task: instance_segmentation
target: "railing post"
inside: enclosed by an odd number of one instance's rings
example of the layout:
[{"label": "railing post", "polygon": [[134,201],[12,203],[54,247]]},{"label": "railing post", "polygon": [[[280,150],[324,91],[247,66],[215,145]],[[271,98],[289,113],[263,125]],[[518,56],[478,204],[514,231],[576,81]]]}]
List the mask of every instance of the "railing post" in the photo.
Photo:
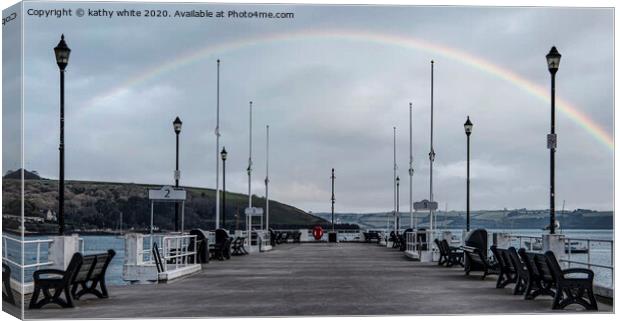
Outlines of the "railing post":
[{"label": "railing post", "polygon": [[73,234],[70,236],[52,236],[52,241],[49,246],[48,257],[53,263],[53,267],[63,270],[66,269],[74,253],[79,252],[79,239],[77,234]]},{"label": "railing post", "polygon": [[39,270],[40,258],[40,251],[41,243],[37,243],[37,247],[36,262],[37,265],[36,270]]},{"label": "railing post", "polygon": [[[587,240],[587,247],[586,245],[587,251],[587,257],[588,269],[591,269],[591,264],[590,247],[590,240]],[[569,242],[569,252],[571,249],[571,245]]]}]

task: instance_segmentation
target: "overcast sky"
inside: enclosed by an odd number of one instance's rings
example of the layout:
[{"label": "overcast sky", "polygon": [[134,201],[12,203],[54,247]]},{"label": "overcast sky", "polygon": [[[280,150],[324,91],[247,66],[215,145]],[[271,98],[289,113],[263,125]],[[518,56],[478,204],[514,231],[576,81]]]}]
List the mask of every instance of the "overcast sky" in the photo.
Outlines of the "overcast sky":
[{"label": "overcast sky", "polygon": [[[224,10],[252,10],[295,13],[294,19],[120,18],[86,17],[41,18],[25,15],[24,73],[25,167],[51,179],[58,176],[58,71],[52,50],[63,32],[72,51],[66,75],[66,179],[173,184],[175,140],[171,122],[177,115],[182,119],[181,148],[181,185],[215,188],[216,59],[221,59],[221,143],[228,150],[227,189],[247,193],[248,131],[248,101],[254,101],[254,154],[253,193],[264,196],[265,160],[265,124],[271,127],[270,198],[312,211],[330,211],[330,169],[336,168],[336,212],[390,211],[393,203],[392,127],[397,126],[397,160],[401,182],[401,210],[408,210],[409,102],[413,102],[414,201],[429,197],[430,61],[435,59],[435,136],[434,195],[441,209],[465,209],[466,137],[462,126],[468,114],[474,124],[471,140],[471,209],[523,208],[549,208],[549,150],[545,147],[550,121],[550,103],[507,80],[468,63],[424,48],[451,48],[505,69],[548,91],[550,78],[544,57],[553,44],[563,54],[557,77],[557,94],[611,135],[613,128],[613,13],[612,9],[540,8],[320,6],[269,6],[194,4],[147,5],[149,4],[67,4],[64,8],[111,9]],[[613,151],[559,109],[557,113],[556,208],[588,208],[606,210],[613,208]],[[407,47],[374,40],[392,37],[409,38],[410,43],[429,43],[426,47]],[[63,8],[62,4],[26,3],[26,8],[46,9]],[[3,157],[3,170],[20,167],[8,157]],[[332,33],[338,37],[302,36],[322,32]],[[199,51],[206,53],[189,61],[181,59]],[[284,32],[297,35],[268,42]],[[373,39],[352,35],[373,34]],[[162,73],[147,73],[163,66]],[[145,73],[150,76],[132,82]]]}]

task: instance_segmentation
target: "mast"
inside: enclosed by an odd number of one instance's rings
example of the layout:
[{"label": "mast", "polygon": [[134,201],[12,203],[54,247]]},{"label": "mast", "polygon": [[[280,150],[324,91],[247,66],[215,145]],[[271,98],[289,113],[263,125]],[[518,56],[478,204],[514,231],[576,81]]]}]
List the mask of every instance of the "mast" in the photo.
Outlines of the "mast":
[{"label": "mast", "polygon": [[412,130],[412,104],[410,101],[409,106],[409,163],[409,200],[410,224],[410,228],[414,228],[417,229],[417,216],[414,226],[413,211],[413,193],[412,195],[413,182],[412,178],[414,173],[413,165]]},{"label": "mast", "polygon": [[[431,205],[433,202],[433,163],[435,158],[435,154],[433,146],[433,103],[433,94],[434,90],[433,86],[434,78],[434,62],[435,61],[431,60],[431,112],[430,135],[430,150],[429,154],[430,168],[430,199]],[[430,216],[430,220],[431,240],[434,234],[433,229],[433,212],[432,205],[429,211]]]},{"label": "mast", "polygon": [[266,228],[268,231],[269,227],[269,195],[268,191],[269,191],[268,187],[269,183],[269,125],[266,125],[266,172],[265,185],[266,205],[266,209],[265,213],[266,217]]},{"label": "mast", "polygon": [[216,154],[215,152],[216,160],[216,206],[215,228],[219,230],[220,224],[220,199],[219,176],[219,171],[220,153],[219,149],[220,139],[221,134],[220,133],[219,121],[220,117],[219,107],[220,99],[220,61],[218,58],[217,63],[217,82],[216,105],[216,126],[215,130],[216,140]]},{"label": "mast", "polygon": [[247,171],[248,177],[248,207],[252,209],[252,203],[251,184],[252,162],[252,101],[250,101],[249,104],[249,155]]},{"label": "mast", "polygon": [[397,193],[396,178],[397,174],[396,173],[397,169],[396,160],[396,128],[394,125],[393,130],[393,179],[394,201],[393,211],[394,223],[394,232],[397,233],[396,219],[397,213]]}]

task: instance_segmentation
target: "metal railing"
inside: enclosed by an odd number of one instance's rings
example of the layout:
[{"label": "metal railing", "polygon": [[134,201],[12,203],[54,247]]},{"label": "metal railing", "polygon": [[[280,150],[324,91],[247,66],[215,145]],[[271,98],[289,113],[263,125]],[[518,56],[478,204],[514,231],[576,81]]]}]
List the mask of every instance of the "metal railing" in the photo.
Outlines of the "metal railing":
[{"label": "metal railing", "polygon": [[[431,235],[430,231],[424,231],[420,232],[416,231],[406,232],[406,251],[412,253],[416,252],[420,252],[431,248],[432,242],[430,239],[430,235]],[[422,240],[422,235],[426,236]]]},{"label": "metal railing", "polygon": [[[193,264],[197,264],[196,237],[195,235],[177,235],[173,236],[164,236],[162,240],[162,260],[164,271],[168,271],[172,269],[176,269]],[[191,244],[193,244],[193,248],[189,249]]]},{"label": "metal railing", "polygon": [[511,245],[518,249],[523,248],[530,252],[542,251],[542,236],[534,236],[514,235],[510,235]]},{"label": "metal railing", "polygon": [[[614,244],[613,240],[564,237],[564,256],[560,257],[559,261],[569,268],[574,265],[586,266],[589,269],[597,269],[595,277],[605,278],[601,274],[609,275],[610,283],[613,287],[614,277]],[[530,252],[543,252],[542,236],[536,236],[510,235],[511,245],[517,248],[524,248]],[[609,251],[609,255],[598,255],[594,261],[592,255],[593,250],[598,251],[602,250]],[[573,248],[574,245],[584,246],[581,249]],[[608,257],[609,261],[603,259]],[[575,253],[576,250],[580,253]],[[578,260],[579,257],[583,260]],[[604,272],[609,270],[609,273]]]},{"label": "metal railing", "polygon": [[[3,246],[2,257],[3,261],[6,261],[7,263],[17,267],[22,270],[33,268],[38,269],[42,266],[47,266],[55,264],[47,258],[43,261],[42,259],[43,253],[48,254],[47,248],[54,241],[49,239],[31,240],[27,240],[15,238],[6,235],[2,235]],[[9,252],[9,249],[14,247],[9,247],[9,243],[17,243],[19,247],[18,256],[22,255],[22,244],[23,246],[23,251],[29,255],[31,250],[27,247],[35,246],[33,263],[27,263],[24,254],[24,262],[20,263],[15,261],[11,256]],[[46,248],[43,252],[41,246],[45,244]]]},{"label": "metal railing", "polygon": [[[610,270],[611,284],[613,287],[614,277],[614,244],[613,240],[591,239],[565,237],[565,251],[567,255],[567,259],[560,259],[560,261],[566,263],[570,269],[572,264],[587,266],[588,269],[597,268],[606,269]],[[594,244],[598,245],[599,250],[605,244],[609,244],[609,256],[610,260],[609,263],[593,263],[591,253],[593,249],[592,246]],[[573,253],[573,251],[580,249],[573,249],[573,244],[583,245],[585,242],[585,246],[581,251],[585,251],[586,261],[573,260],[573,256],[577,254],[583,254],[581,253]]]},{"label": "metal railing", "polygon": [[153,235],[151,239],[151,235],[146,235],[143,240],[143,253],[142,251],[143,259],[143,264],[155,264],[153,253],[153,243],[157,243],[161,255],[162,251],[161,247],[163,244],[162,242],[165,235]]}]

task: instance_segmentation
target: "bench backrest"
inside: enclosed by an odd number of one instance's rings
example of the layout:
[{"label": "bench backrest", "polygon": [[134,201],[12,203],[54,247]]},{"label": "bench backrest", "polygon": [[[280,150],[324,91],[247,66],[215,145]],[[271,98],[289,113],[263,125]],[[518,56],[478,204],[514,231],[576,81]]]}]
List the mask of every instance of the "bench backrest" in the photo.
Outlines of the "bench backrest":
[{"label": "bench backrest", "polygon": [[511,261],[512,265],[519,276],[523,278],[528,278],[529,275],[526,267],[519,256],[515,248],[514,247],[510,247],[506,252],[506,253],[508,257]]},{"label": "bench backrest", "polygon": [[445,252],[440,242],[436,237],[434,240],[434,242],[439,250],[441,255],[444,256],[445,254]]},{"label": "bench backrest", "polygon": [[534,254],[534,259],[535,265],[540,277],[541,278],[547,281],[552,281],[553,279],[553,275],[549,266],[547,262],[546,256],[543,254],[538,253]]},{"label": "bench backrest", "polygon": [[93,264],[96,260],[96,256],[94,255],[87,255],[82,257],[82,264],[81,264],[79,269],[78,269],[74,279],[75,282],[80,282],[88,280],[90,275],[93,268]]},{"label": "bench backrest", "polygon": [[473,261],[484,266],[488,265],[484,258],[482,256],[478,248],[469,246],[463,246],[463,250],[471,261],[472,260]]},{"label": "bench backrest", "polygon": [[534,261],[534,254],[532,253],[528,253],[524,248],[520,248],[518,251],[519,256],[521,257],[522,261],[528,272],[528,276],[535,278],[539,278],[539,274]]},{"label": "bench backrest", "polygon": [[556,257],[552,251],[548,251],[543,255],[545,256],[547,265],[555,281],[563,280],[564,278],[562,271],[562,269]]},{"label": "bench backrest", "polygon": [[63,284],[66,284],[73,283],[77,275],[77,273],[80,269],[82,265],[83,259],[83,257],[81,253],[77,252],[75,253],[74,253],[66,269],[62,279]]},{"label": "bench backrest", "polygon": [[490,249],[494,256],[501,269],[504,269],[508,267],[504,259],[503,252],[502,254],[502,249],[497,248],[497,246],[493,245],[490,248]]},{"label": "bench backrest", "polygon": [[446,239],[442,239],[440,242],[443,248],[446,255],[449,255],[451,251],[450,248],[450,246],[447,240]]},{"label": "bench backrest", "polygon": [[112,249],[108,249],[107,253],[97,254],[95,264],[91,273],[90,278],[91,280],[105,277],[105,273],[109,264],[115,255],[115,251]]},{"label": "bench backrest", "polygon": [[81,282],[98,279],[105,276],[105,272],[110,262],[115,254],[114,250],[110,249],[105,253],[89,255],[83,256],[81,265],[73,281],[76,282]]}]

